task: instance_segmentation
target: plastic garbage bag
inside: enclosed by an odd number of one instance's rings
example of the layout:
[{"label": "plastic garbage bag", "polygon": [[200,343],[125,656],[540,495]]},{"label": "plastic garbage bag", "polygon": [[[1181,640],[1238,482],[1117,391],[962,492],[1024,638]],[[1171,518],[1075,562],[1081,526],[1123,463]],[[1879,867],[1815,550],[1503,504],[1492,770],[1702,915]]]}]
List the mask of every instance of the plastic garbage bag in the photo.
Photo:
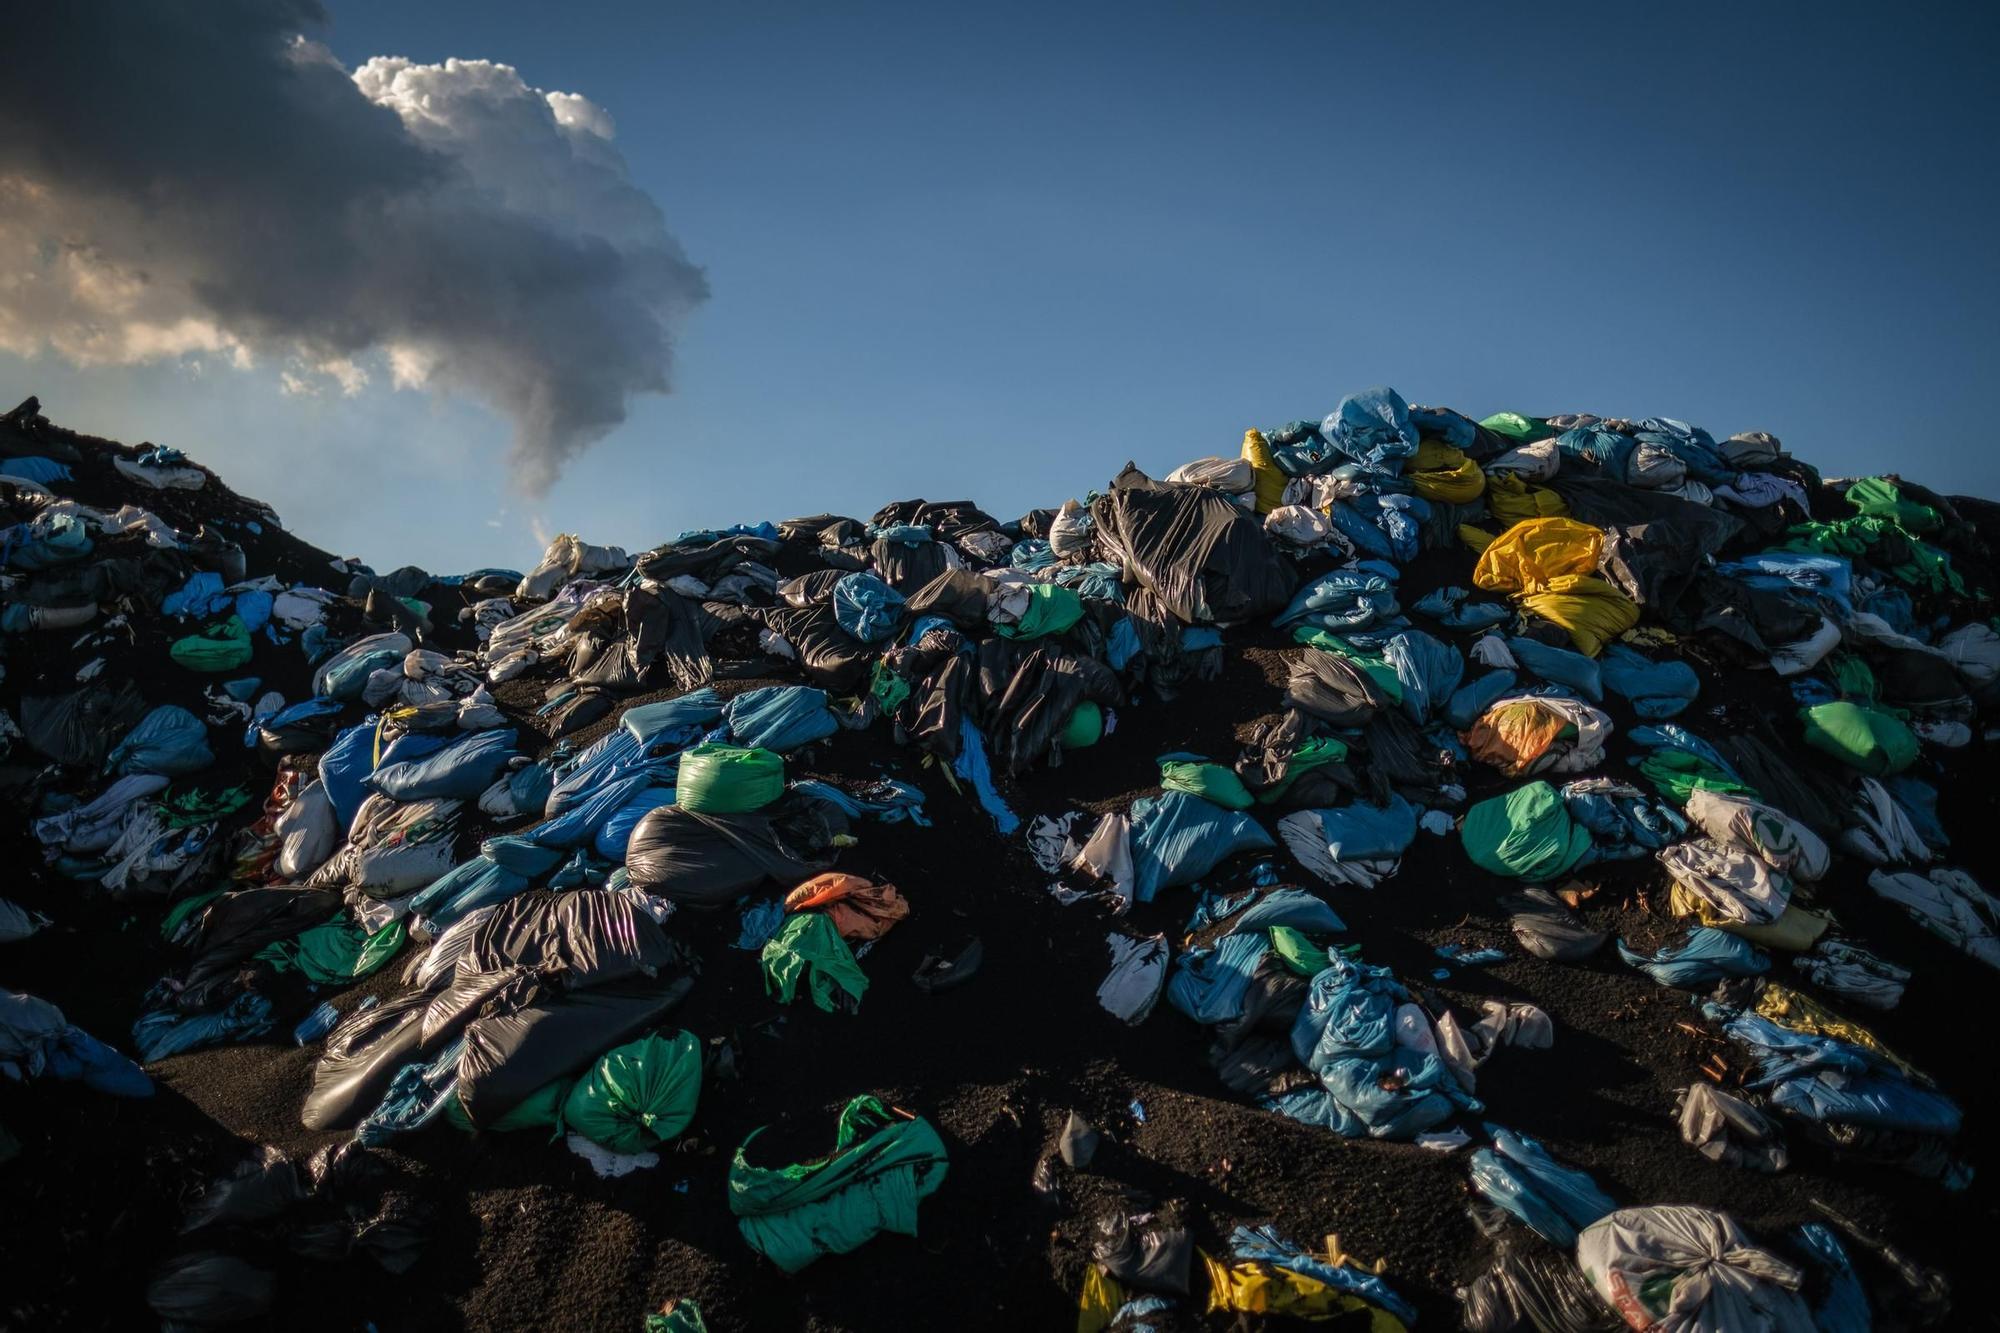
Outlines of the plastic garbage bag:
[{"label": "plastic garbage bag", "polygon": [[199,1327],[237,1323],[263,1316],[272,1309],[276,1287],[275,1275],[238,1258],[209,1251],[184,1255],[168,1262],[147,1286],[147,1303],[169,1326]]},{"label": "plastic garbage bag", "polygon": [[776,801],[784,791],[784,760],[772,751],[710,742],[695,747],[682,754],[676,786],[676,804],[684,810],[714,814],[736,814],[759,810]]},{"label": "plastic garbage bag", "polygon": [[1782,1171],[1790,1160],[1777,1123],[1749,1102],[1699,1081],[1679,1093],[1678,1122],[1682,1139],[1710,1160],[1727,1165],[1767,1172]]},{"label": "plastic garbage bag", "polygon": [[1227,811],[1202,798],[1173,790],[1158,798],[1136,801],[1130,809],[1130,849],[1136,902],[1151,902],[1159,889],[1193,883],[1227,858],[1243,851],[1269,849],[1275,845],[1269,835],[1247,814]]},{"label": "plastic garbage bag", "polygon": [[1589,831],[1570,816],[1558,792],[1546,782],[1534,781],[1505,794],[1473,805],[1459,828],[1462,845],[1473,864],[1501,876],[1538,881],[1552,879],[1574,867],[1588,853],[1592,845]]},{"label": "plastic garbage bag", "polygon": [[187,710],[175,705],[163,705],[150,711],[110,752],[106,761],[109,771],[123,775],[157,774],[171,777],[196,772],[213,764],[215,757],[208,743],[206,723]]},{"label": "plastic garbage bag", "polygon": [[1168,791],[1182,792],[1197,796],[1229,810],[1245,810],[1255,804],[1255,800],[1234,771],[1220,764],[1210,762],[1193,755],[1173,754],[1160,757],[1161,785]]},{"label": "plastic garbage bag", "polygon": [[778,1167],[752,1165],[749,1152],[762,1130],[756,1131],[737,1149],[728,1177],[728,1200],[747,1244],[788,1273],[797,1272],[824,1255],[850,1252],[883,1231],[915,1237],[918,1233],[918,1205],[941,1185],[948,1167],[945,1146],[928,1121],[893,1110],[872,1096],[860,1096],[841,1112],[832,1153],[808,1162]]},{"label": "plastic garbage bag", "polygon": [[839,722],[829,706],[825,691],[807,686],[791,685],[763,687],[734,697],[722,712],[734,744],[782,754],[832,735],[839,731]]},{"label": "plastic garbage bag", "polygon": [[802,982],[816,1006],[831,1013],[839,1006],[842,993],[850,1004],[858,1004],[870,984],[830,917],[812,912],[790,915],[774,937],[764,945],[760,955],[767,994],[774,994],[781,1004],[792,1003]]},{"label": "plastic garbage bag", "polygon": [[1470,1333],[1510,1333],[1524,1326],[1541,1333],[1608,1333],[1626,1326],[1597,1295],[1566,1249],[1558,1249],[1517,1228],[1507,1227],[1496,1236],[1493,1267],[1457,1293],[1461,1303],[1461,1326]]},{"label": "plastic garbage bag", "polygon": [[1903,907],[1918,924],[1982,962],[2000,969],[2000,902],[1962,870],[1941,868],[1932,870],[1927,877],[1907,872],[1872,871],[1867,881],[1876,894]]},{"label": "plastic garbage bag", "polygon": [[1639,609],[1631,599],[1596,573],[1604,534],[1592,526],[1565,518],[1544,517],[1517,522],[1483,550],[1474,571],[1475,586],[1514,593],[1523,608],[1568,630],[1579,653],[1594,657],[1603,645],[1636,623]]},{"label": "plastic garbage bag", "polygon": [[188,669],[208,673],[234,672],[250,662],[253,652],[250,631],[242,619],[233,614],[225,619],[211,624],[200,632],[175,641],[169,648],[169,656],[178,664]]},{"label": "plastic garbage bag", "polygon": [[904,618],[904,597],[873,573],[857,572],[845,575],[833,586],[832,603],[835,617],[841,628],[858,641],[865,644],[879,644],[894,636]]},{"label": "plastic garbage bag", "polygon": [[1577,1263],[1599,1294],[1636,1329],[1670,1333],[1739,1333],[1752,1329],[1781,1333],[1813,1333],[1812,1315],[1798,1293],[1804,1272],[1754,1244],[1730,1216],[1698,1207],[1674,1206],[1619,1210],[1586,1229],[1577,1241]]},{"label": "plastic garbage bag", "polygon": [[1395,390],[1382,385],[1349,395],[1321,422],[1320,435],[1349,460],[1385,470],[1394,470],[1402,461],[1415,455],[1421,442],[1417,427],[1412,423],[1408,405]]},{"label": "plastic garbage bag", "polygon": [[1609,937],[1607,932],[1592,930],[1554,894],[1545,888],[1531,887],[1505,901],[1512,910],[1510,926],[1522,948],[1537,957],[1559,961],[1577,961],[1595,952]]},{"label": "plastic garbage bag", "polygon": [[693,1118],[698,1104],[702,1071],[701,1045],[694,1035],[683,1030],[670,1038],[650,1034],[605,1054],[571,1088],[562,1106],[562,1124],[612,1151],[626,1154],[646,1151],[679,1135]]},{"label": "plastic garbage bag", "polygon": [[1769,970],[1770,959],[1740,937],[1711,927],[1700,927],[1690,931],[1683,943],[1663,946],[1650,956],[1640,955],[1620,940],[1617,947],[1624,962],[1647,973],[1659,985],[1693,990],[1725,978],[1757,975]]},{"label": "plastic garbage bag", "polygon": [[1579,1228],[1588,1225],[1612,1210],[1616,1204],[1598,1188],[1586,1172],[1558,1165],[1536,1141],[1489,1126],[1499,1150],[1479,1149],[1472,1154],[1469,1165],[1473,1189],[1553,1244],[1566,1248],[1574,1244]]},{"label": "plastic garbage bag", "polygon": [[1164,936],[1159,934],[1141,937],[1112,933],[1106,936],[1112,959],[1110,969],[1096,992],[1101,1007],[1130,1024],[1140,1023],[1148,1016],[1166,984],[1171,951]]},{"label": "plastic garbage bag", "polygon": [[1919,749],[1917,738],[1902,721],[1883,711],[1841,700],[1810,707],[1802,713],[1805,743],[1862,772],[1878,777],[1902,771],[1915,761]]},{"label": "plastic garbage bag", "polygon": [[1627,699],[1637,716],[1650,720],[1671,718],[1682,712],[1699,695],[1699,681],[1692,667],[1683,661],[1672,659],[1654,662],[1624,644],[1612,644],[1605,648],[1598,659],[1603,685],[1614,693]]}]

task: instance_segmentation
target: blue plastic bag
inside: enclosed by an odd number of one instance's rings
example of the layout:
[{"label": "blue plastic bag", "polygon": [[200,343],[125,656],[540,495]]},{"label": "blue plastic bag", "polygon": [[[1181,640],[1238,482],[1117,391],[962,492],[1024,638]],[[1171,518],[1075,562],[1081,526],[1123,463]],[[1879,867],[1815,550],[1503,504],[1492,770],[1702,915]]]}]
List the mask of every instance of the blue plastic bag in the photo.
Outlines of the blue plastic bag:
[{"label": "blue plastic bag", "polygon": [[1664,946],[1649,957],[1634,952],[1621,939],[1617,945],[1621,957],[1630,965],[1646,973],[1660,985],[1691,990],[1725,978],[1757,975],[1769,970],[1771,960],[1740,937],[1709,927],[1693,929],[1681,946]]},{"label": "blue plastic bag", "polygon": [[1249,814],[1229,811],[1199,797],[1172,790],[1159,797],[1139,800],[1131,808],[1130,850],[1133,864],[1135,899],[1142,903],[1150,902],[1161,888],[1191,884],[1238,851],[1273,849],[1273,840]]},{"label": "blue plastic bag", "polygon": [[784,753],[834,734],[840,728],[824,690],[800,685],[762,687],[735,697],[722,712],[733,744]]},{"label": "blue plastic bag", "polygon": [[893,637],[905,613],[904,598],[876,574],[865,572],[856,572],[845,575],[835,585],[831,599],[836,621],[852,637],[864,644],[881,643]]},{"label": "blue plastic bag", "polygon": [[187,710],[175,705],[161,705],[143,717],[107,755],[107,771],[122,775],[151,774],[173,777],[195,772],[212,765],[216,759],[208,743],[206,723]]}]

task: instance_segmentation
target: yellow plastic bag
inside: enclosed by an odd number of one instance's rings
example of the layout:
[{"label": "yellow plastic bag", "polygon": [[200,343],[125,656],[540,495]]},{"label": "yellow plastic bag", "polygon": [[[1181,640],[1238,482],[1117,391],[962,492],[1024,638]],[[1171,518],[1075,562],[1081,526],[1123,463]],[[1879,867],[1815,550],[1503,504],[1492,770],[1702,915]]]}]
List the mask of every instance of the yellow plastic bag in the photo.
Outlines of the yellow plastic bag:
[{"label": "yellow plastic bag", "polygon": [[1210,1281],[1207,1311],[1278,1315],[1307,1320],[1328,1320],[1357,1310],[1369,1312],[1371,1333],[1404,1333],[1406,1327],[1398,1318],[1358,1297],[1340,1291],[1316,1279],[1263,1263],[1249,1262],[1227,1265],[1203,1252],[1199,1254]]},{"label": "yellow plastic bag", "polygon": [[1453,504],[1465,504],[1478,498],[1486,489],[1486,477],[1476,464],[1457,448],[1436,440],[1423,439],[1411,461],[1407,475],[1416,493],[1423,498]]},{"label": "yellow plastic bag", "polygon": [[1281,506],[1287,481],[1285,474],[1276,466],[1273,452],[1267,440],[1259,430],[1249,429],[1245,434],[1240,457],[1251,464],[1255,475],[1255,507],[1258,514],[1266,514]]},{"label": "yellow plastic bag", "polygon": [[1595,573],[1603,538],[1601,530],[1569,518],[1536,518],[1516,523],[1486,547],[1475,567],[1474,582],[1480,588],[1514,593],[1524,608],[1568,630],[1578,651],[1595,657],[1604,644],[1638,622],[1638,607],[1630,598]]},{"label": "yellow plastic bag", "polygon": [[1832,924],[1830,918],[1806,908],[1795,901],[1789,903],[1777,920],[1759,925],[1725,919],[1704,900],[1676,882],[1670,889],[1670,909],[1678,916],[1692,916],[1702,924],[1736,935],[1755,945],[1797,953],[1807,951]]},{"label": "yellow plastic bag", "polygon": [[1759,995],[1755,1012],[1786,1028],[1809,1035],[1836,1038],[1874,1053],[1917,1081],[1929,1086],[1932,1080],[1884,1045],[1872,1031],[1839,1015],[1811,997],[1774,982],[1767,982]]},{"label": "yellow plastic bag", "polygon": [[1511,470],[1487,474],[1486,494],[1488,507],[1497,519],[1510,524],[1536,518],[1562,516],[1568,513],[1566,502],[1555,492],[1544,487],[1532,486]]},{"label": "yellow plastic bag", "polygon": [[1118,1310],[1126,1302],[1126,1294],[1121,1284],[1107,1274],[1104,1270],[1093,1264],[1087,1269],[1079,1301],[1079,1311],[1076,1333],[1101,1333],[1109,1327]]}]

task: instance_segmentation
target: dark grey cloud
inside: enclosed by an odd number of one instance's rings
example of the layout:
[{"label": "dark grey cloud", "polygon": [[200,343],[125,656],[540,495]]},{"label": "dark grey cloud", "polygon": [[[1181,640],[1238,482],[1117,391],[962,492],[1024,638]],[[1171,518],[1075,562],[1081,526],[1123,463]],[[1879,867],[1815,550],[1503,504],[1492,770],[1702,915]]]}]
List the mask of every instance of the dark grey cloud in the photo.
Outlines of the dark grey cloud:
[{"label": "dark grey cloud", "polygon": [[350,390],[386,372],[397,384],[467,394],[498,408],[515,425],[514,468],[524,490],[542,492],[569,458],[622,422],[631,396],[668,390],[675,329],[708,292],[651,198],[632,183],[605,112],[579,95],[532,89],[511,67],[477,60],[428,65],[378,57],[349,72],[311,38],[327,17],[312,0],[64,0],[23,7],[9,27],[9,74],[0,80],[0,348],[30,354],[49,350],[83,364],[119,364],[198,353],[279,366],[294,390],[334,381]]}]

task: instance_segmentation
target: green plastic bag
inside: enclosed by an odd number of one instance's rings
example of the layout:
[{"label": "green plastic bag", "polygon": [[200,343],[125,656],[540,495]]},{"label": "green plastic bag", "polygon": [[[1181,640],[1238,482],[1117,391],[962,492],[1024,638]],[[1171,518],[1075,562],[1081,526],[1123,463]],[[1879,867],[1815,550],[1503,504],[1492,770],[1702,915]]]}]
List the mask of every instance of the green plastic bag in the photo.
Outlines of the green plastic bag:
[{"label": "green plastic bag", "polygon": [[213,673],[237,670],[249,662],[252,655],[251,634],[239,616],[232,614],[228,619],[209,625],[203,632],[177,640],[169,649],[170,657],[180,665],[191,670]]},{"label": "green plastic bag", "polygon": [[1246,810],[1256,803],[1254,798],[1234,771],[1224,766],[1189,755],[1167,755],[1160,758],[1161,782],[1165,789],[1198,796],[1230,810]]},{"label": "green plastic bag", "polygon": [[1854,482],[1845,493],[1848,503],[1862,514],[1887,519],[1908,533],[1922,535],[1937,531],[1942,525],[1942,518],[1934,507],[1903,497],[1900,487],[1885,477],[1870,477]]},{"label": "green plastic bag", "polygon": [[444,1098],[443,1116],[448,1122],[464,1132],[510,1132],[540,1128],[558,1129],[561,1125],[563,1105],[573,1082],[565,1078],[559,1078],[546,1084],[483,1130],[474,1126],[456,1094]]},{"label": "green plastic bag", "polygon": [[829,1013],[836,1009],[836,993],[843,991],[858,1003],[870,983],[829,917],[819,911],[790,914],[775,936],[764,945],[760,958],[768,994],[776,994],[782,1004],[792,1004],[803,979],[815,1004]]},{"label": "green plastic bag", "polygon": [[1084,700],[1071,712],[1058,737],[1058,742],[1064,750],[1087,748],[1096,744],[1103,736],[1103,711],[1095,701]]},{"label": "green plastic bag", "polygon": [[1293,637],[1297,642],[1348,658],[1367,675],[1372,683],[1393,702],[1400,704],[1404,693],[1404,687],[1394,668],[1380,655],[1364,651],[1326,630],[1308,625],[1300,625],[1293,630]]},{"label": "green plastic bag", "polygon": [[1703,757],[1686,750],[1664,747],[1647,754],[1637,765],[1639,772],[1649,780],[1661,794],[1679,805],[1685,805],[1691,792],[1698,788],[1725,794],[1735,794],[1761,801],[1761,794]]},{"label": "green plastic bag", "polygon": [[393,921],[371,934],[342,914],[319,926],[309,928],[290,939],[277,941],[255,955],[281,972],[296,969],[308,980],[316,984],[356,981],[374,973],[394,956],[406,941],[406,927],[402,921]]},{"label": "green plastic bag", "polygon": [[682,1030],[670,1039],[653,1033],[608,1052],[572,1086],[562,1106],[563,1125],[613,1152],[624,1154],[643,1152],[680,1134],[692,1119],[698,1105],[702,1068],[700,1044],[692,1034]]},{"label": "green plastic bag", "polygon": [[1556,433],[1544,421],[1513,412],[1500,412],[1490,416],[1479,423],[1483,427],[1495,433],[1518,443],[1526,443],[1550,437]]},{"label": "green plastic bag", "polygon": [[1802,710],[1806,743],[1867,774],[1878,777],[1900,772],[1915,761],[1919,746],[1916,736],[1901,720],[1884,711],[1841,700]]},{"label": "green plastic bag", "polygon": [[1336,738],[1315,738],[1304,741],[1288,760],[1284,776],[1276,783],[1257,794],[1257,802],[1267,804],[1279,801],[1300,776],[1317,768],[1344,762],[1348,752],[1346,743]]},{"label": "green plastic bag", "polygon": [[1469,810],[1460,829],[1465,852],[1475,864],[1497,875],[1534,881],[1550,879],[1571,869],[1592,847],[1589,831],[1570,817],[1557,791],[1545,781],[1534,781],[1507,794],[1478,803]]},{"label": "green plastic bag", "polygon": [[1293,927],[1275,926],[1269,931],[1272,950],[1290,971],[1302,977],[1311,978],[1327,968],[1330,960],[1327,948],[1313,944],[1308,937]]},{"label": "green plastic bag", "polygon": [[775,1168],[751,1166],[746,1154],[762,1130],[754,1131],[737,1150],[728,1177],[729,1202],[747,1244],[788,1273],[796,1273],[823,1255],[848,1253],[883,1231],[916,1237],[919,1202],[937,1190],[947,1173],[947,1152],[941,1139],[927,1120],[892,1112],[874,1097],[866,1095],[854,1098],[841,1112],[833,1153],[816,1161]]},{"label": "green plastic bag", "polygon": [[645,1333],[709,1333],[699,1304],[689,1299],[677,1299],[669,1302],[660,1312],[647,1315],[645,1322]]},{"label": "green plastic bag", "polygon": [[1019,621],[1012,625],[994,625],[994,631],[1001,636],[1021,640],[1030,640],[1066,631],[1083,617],[1081,596],[1074,589],[1046,583],[1028,584],[1031,596],[1027,607]]},{"label": "green plastic bag", "polygon": [[752,812],[772,803],[782,795],[784,787],[784,760],[772,751],[710,742],[691,748],[682,754],[676,786],[676,805],[689,810],[718,814]]},{"label": "green plastic bag", "polygon": [[183,922],[223,895],[224,889],[216,889],[181,899],[173,905],[162,920],[160,928],[161,939],[170,941]]}]

